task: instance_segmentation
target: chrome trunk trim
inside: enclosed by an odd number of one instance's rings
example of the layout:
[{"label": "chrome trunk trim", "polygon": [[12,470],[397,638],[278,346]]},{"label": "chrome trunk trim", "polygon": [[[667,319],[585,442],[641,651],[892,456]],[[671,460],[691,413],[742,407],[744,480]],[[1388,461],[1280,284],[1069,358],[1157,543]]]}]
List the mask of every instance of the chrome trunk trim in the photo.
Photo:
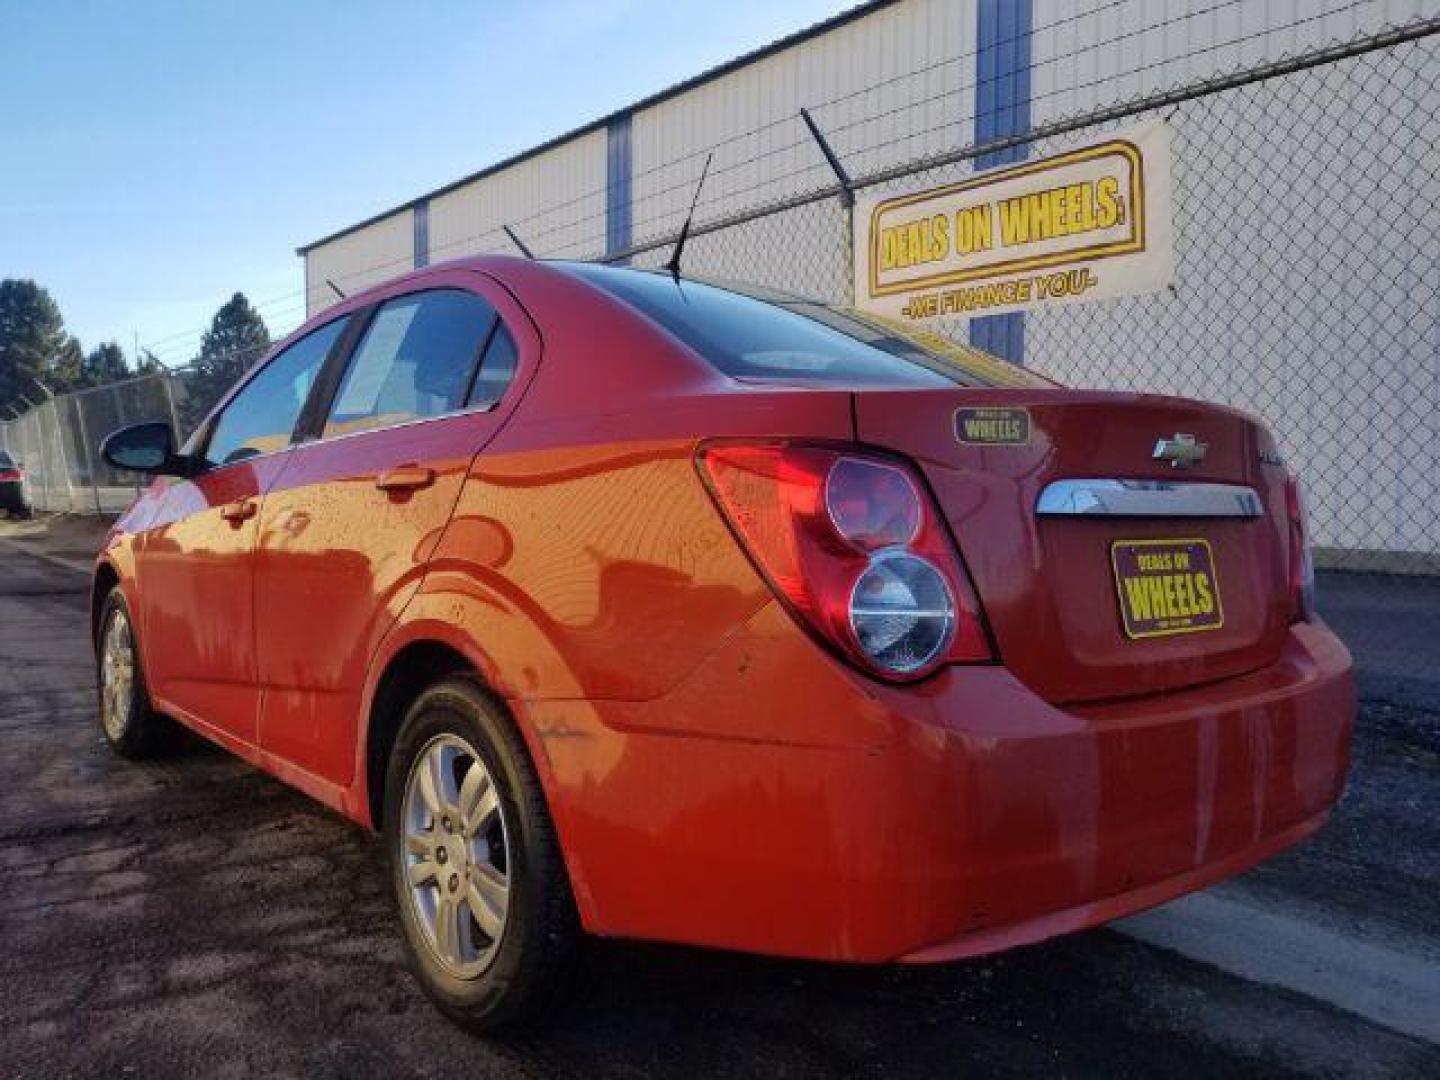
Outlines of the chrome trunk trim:
[{"label": "chrome trunk trim", "polygon": [[1105,479],[1070,479],[1051,482],[1041,493],[1036,505],[1036,516],[1186,517],[1255,518],[1264,515],[1264,505],[1254,488],[1241,485],[1177,481]]}]

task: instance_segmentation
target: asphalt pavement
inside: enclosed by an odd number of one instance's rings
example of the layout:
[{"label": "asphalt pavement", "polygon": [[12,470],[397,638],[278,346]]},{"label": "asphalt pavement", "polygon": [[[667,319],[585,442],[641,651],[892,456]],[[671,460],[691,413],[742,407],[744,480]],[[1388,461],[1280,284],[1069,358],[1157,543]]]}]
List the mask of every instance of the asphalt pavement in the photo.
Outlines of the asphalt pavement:
[{"label": "asphalt pavement", "polygon": [[1362,707],[1350,786],[1332,821],[1311,841],[1235,881],[1120,924],[982,960],[931,969],[872,969],[783,962],[668,947],[607,943],[595,949],[569,1012],[524,1039],[488,1044],[453,1029],[424,1002],[404,970],[373,838],[317,804],[196,740],[165,761],[138,766],[109,754],[97,731],[86,619],[86,557],[95,542],[93,526],[0,526],[0,1034],[0,1077],[126,1076],[649,1077],[748,1076],[1440,1076],[1440,713],[1388,701]]}]

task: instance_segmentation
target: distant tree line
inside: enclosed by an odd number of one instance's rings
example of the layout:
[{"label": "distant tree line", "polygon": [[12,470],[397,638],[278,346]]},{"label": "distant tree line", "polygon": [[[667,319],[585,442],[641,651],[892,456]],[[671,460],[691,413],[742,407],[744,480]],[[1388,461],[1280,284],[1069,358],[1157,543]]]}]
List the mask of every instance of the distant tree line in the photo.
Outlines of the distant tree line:
[{"label": "distant tree line", "polygon": [[[153,352],[143,348],[130,359],[116,341],[104,342],[85,352],[80,341],[66,330],[60,309],[47,290],[28,279],[5,279],[0,282],[0,419],[6,419],[45,398],[41,385],[54,394],[104,385],[134,376],[158,373],[166,369]],[[238,292],[217,311],[202,338],[198,352],[190,361],[183,411],[186,427],[194,423],[267,349],[272,341],[264,321],[242,293]]]}]

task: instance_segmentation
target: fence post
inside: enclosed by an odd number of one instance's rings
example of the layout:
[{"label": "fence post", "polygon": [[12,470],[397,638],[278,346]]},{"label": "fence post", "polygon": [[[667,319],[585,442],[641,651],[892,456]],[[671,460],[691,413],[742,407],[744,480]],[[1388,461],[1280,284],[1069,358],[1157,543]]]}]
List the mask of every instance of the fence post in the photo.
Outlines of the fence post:
[{"label": "fence post", "polygon": [[172,425],[173,435],[177,449],[184,442],[173,390],[173,374],[167,370],[160,374],[166,397]]},{"label": "fence post", "polygon": [[842,209],[843,247],[845,254],[847,289],[850,299],[850,306],[855,306],[856,298],[854,284],[853,241],[854,187],[851,178],[808,110],[802,107],[799,113],[837,179],[839,186],[839,198]]},{"label": "fence post", "polygon": [[43,481],[45,509],[54,509],[55,493],[54,463],[46,445],[42,409],[36,406],[31,414],[32,418],[32,427],[31,436],[35,449],[35,456],[43,468]]},{"label": "fence post", "polygon": [[60,466],[65,482],[67,512],[75,510],[73,483],[73,477],[64,444],[65,440],[56,400],[52,393],[49,399],[49,403],[52,420],[53,435],[55,439],[60,461]]},{"label": "fence post", "polygon": [[[48,465],[36,430],[38,426],[38,412],[34,404],[23,394],[16,395],[26,407],[24,412],[20,414],[19,421],[26,436],[26,445],[35,448],[33,454],[27,450],[22,456],[22,460],[27,463],[26,467],[32,476],[39,475],[48,476]],[[32,484],[32,494],[36,487]],[[46,487],[48,493],[48,483]]]},{"label": "fence post", "polygon": [[103,513],[98,481],[98,474],[95,467],[92,446],[84,419],[83,394],[73,394],[72,398],[75,410],[80,439],[85,456],[85,463],[90,480],[96,515]]},{"label": "fence post", "polygon": [[[33,376],[31,381],[44,395],[50,407],[53,435],[60,460],[60,466],[65,479],[67,513],[74,510],[74,495],[72,477],[64,444],[64,438],[55,396],[48,386]],[[45,456],[42,441],[42,457]],[[37,416],[37,428],[40,420]]]}]

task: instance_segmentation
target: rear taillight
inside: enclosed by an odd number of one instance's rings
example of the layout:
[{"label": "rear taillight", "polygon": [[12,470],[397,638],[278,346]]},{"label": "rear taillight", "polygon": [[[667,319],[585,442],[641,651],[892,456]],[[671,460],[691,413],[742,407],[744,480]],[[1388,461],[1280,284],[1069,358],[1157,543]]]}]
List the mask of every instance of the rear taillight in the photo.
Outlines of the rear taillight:
[{"label": "rear taillight", "polygon": [[0,482],[17,482],[23,480],[23,475],[21,471],[17,469],[0,469]]},{"label": "rear taillight", "polygon": [[1298,478],[1292,475],[1287,478],[1285,488],[1289,538],[1289,585],[1292,608],[1292,621],[1311,621],[1315,616],[1315,580],[1313,560],[1308,541],[1308,531],[1303,493]]},{"label": "rear taillight", "polygon": [[978,598],[932,500],[911,468],[899,461],[864,452],[804,444],[723,442],[707,445],[699,454],[702,475],[731,526],[775,592],[812,631],[862,669],[891,680],[919,679],[946,663],[984,662],[993,658]]}]

